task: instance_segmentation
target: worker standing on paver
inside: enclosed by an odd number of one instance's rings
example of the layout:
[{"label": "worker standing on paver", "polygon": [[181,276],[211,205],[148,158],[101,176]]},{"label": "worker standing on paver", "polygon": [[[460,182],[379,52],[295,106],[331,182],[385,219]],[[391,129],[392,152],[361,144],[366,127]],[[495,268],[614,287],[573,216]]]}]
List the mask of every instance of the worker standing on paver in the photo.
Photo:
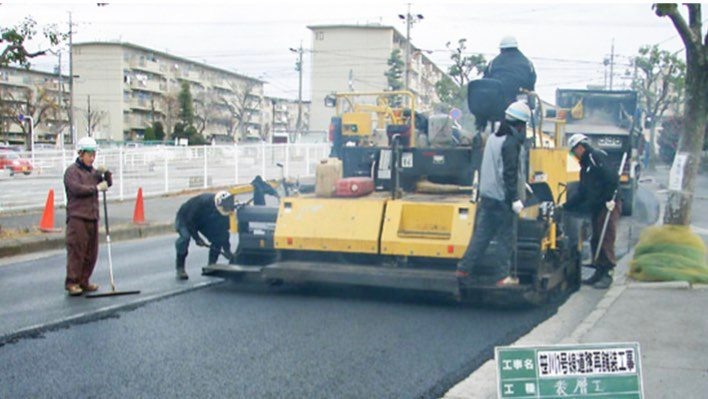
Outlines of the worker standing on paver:
[{"label": "worker standing on paver", "polygon": [[[567,211],[590,215],[592,227],[591,249],[593,256],[600,244],[600,252],[593,265],[595,270],[592,276],[583,280],[583,283],[599,289],[607,289],[612,283],[612,272],[616,264],[615,250],[614,249],[617,225],[622,207],[622,201],[618,198],[613,199],[619,184],[619,178],[618,173],[610,168],[606,161],[606,154],[602,151],[592,147],[587,136],[580,134],[575,134],[568,140],[568,147],[579,162],[581,168],[579,189],[570,195],[563,208]],[[602,242],[599,241],[608,211],[610,215]]]},{"label": "worker standing on paver", "polygon": [[253,189],[253,205],[257,205],[261,206],[266,204],[265,195],[269,195],[280,199],[278,192],[269,184],[262,179],[260,175],[257,175],[251,182]]},{"label": "worker standing on paver", "polygon": [[507,106],[517,99],[520,89],[525,89],[531,91],[535,90],[535,84],[537,78],[533,63],[518,49],[518,43],[515,37],[511,36],[506,36],[501,41],[499,46],[500,52],[487,66],[484,71],[483,78],[494,79],[501,81],[503,93]]},{"label": "worker standing on paver", "polygon": [[[176,253],[176,275],[178,279],[183,280],[189,279],[185,267],[190,238],[193,238],[198,246],[209,246],[208,264],[215,264],[220,254],[224,254],[230,261],[231,255],[229,226],[230,228],[229,217],[235,208],[234,196],[225,191],[214,193],[203,193],[189,199],[178,210],[175,221],[175,228],[179,235],[175,243]],[[204,235],[210,243],[208,244],[201,238],[200,233]]]},{"label": "worker standing on paver", "polygon": [[97,144],[93,138],[85,137],[80,139],[77,146],[78,156],[75,162],[67,168],[64,174],[64,183],[67,201],[66,212],[66,229],[67,271],[65,281],[65,288],[70,296],[79,296],[84,292],[92,292],[97,290],[98,286],[89,282],[98,257],[99,225],[99,192],[106,191],[112,184],[112,173],[104,168],[94,169],[93,165],[96,156]]},{"label": "worker standing on paver", "polygon": [[[522,200],[524,192],[525,176],[522,165],[521,156],[526,134],[526,124],[531,116],[531,111],[525,103],[518,101],[511,104],[505,111],[505,120],[500,126],[497,132],[489,137],[485,146],[481,167],[480,182],[480,191],[481,201],[474,232],[463,257],[458,264],[456,275],[462,285],[468,282],[485,284],[489,282],[501,286],[518,285],[518,279],[510,275],[512,257],[516,243],[512,241],[514,220],[524,207]],[[498,257],[495,261],[496,267],[492,274],[482,272],[481,264],[490,243],[496,237]]]}]

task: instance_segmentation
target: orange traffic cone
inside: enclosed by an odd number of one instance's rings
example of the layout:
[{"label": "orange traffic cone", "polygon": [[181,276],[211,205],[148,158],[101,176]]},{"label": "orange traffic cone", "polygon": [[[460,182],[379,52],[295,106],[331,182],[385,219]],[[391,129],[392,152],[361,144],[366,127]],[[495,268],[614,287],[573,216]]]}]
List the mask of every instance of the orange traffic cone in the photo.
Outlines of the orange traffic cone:
[{"label": "orange traffic cone", "polygon": [[140,187],[137,196],[134,211],[132,224],[146,224],[144,212],[144,208],[143,193],[142,188]]},{"label": "orange traffic cone", "polygon": [[45,208],[41,219],[39,225],[39,229],[44,232],[57,232],[62,230],[54,227],[54,190],[50,189],[48,193],[47,199],[45,204]]}]

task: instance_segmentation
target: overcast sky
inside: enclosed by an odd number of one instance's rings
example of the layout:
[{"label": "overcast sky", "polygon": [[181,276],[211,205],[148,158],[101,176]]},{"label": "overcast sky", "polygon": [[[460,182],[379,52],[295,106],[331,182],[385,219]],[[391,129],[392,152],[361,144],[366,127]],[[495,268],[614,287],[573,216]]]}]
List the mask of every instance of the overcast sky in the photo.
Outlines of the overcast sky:
[{"label": "overcast sky", "polygon": [[[99,41],[124,41],[166,52],[266,80],[266,94],[286,98],[297,98],[297,72],[293,69],[296,55],[288,50],[301,44],[306,49],[310,48],[312,39],[308,25],[380,23],[394,27],[405,35],[405,25],[397,15],[406,13],[409,2],[412,14],[421,14],[424,18],[412,27],[411,36],[414,45],[429,52],[428,56],[445,71],[450,64],[446,42],[466,38],[469,53],[483,53],[489,60],[497,53],[500,37],[511,34],[517,37],[521,49],[535,64],[538,75],[537,90],[545,100],[552,102],[556,87],[585,87],[589,84],[603,84],[605,77],[604,59],[609,57],[614,39],[615,63],[615,89],[628,82],[621,77],[630,69],[628,62],[642,44],[657,44],[673,52],[684,48],[669,18],[656,18],[648,2],[615,4],[575,3],[550,3],[534,4],[526,2],[499,4],[470,1],[391,1],[381,0],[277,1],[273,0],[220,2],[208,1],[111,1],[101,8],[94,2],[45,1],[41,2],[0,0],[0,25],[4,27],[16,24],[30,14],[42,25],[53,23],[67,31],[70,11],[74,22],[74,42]],[[46,57],[34,63],[38,69],[51,70],[56,63],[56,57]],[[305,57],[304,97],[309,100],[309,57]],[[704,6],[704,16],[708,15],[708,8]]]}]

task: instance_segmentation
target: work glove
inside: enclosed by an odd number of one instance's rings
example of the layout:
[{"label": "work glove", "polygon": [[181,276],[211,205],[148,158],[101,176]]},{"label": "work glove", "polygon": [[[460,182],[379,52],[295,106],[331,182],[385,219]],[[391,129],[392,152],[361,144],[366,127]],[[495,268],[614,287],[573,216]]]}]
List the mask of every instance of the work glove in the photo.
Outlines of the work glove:
[{"label": "work glove", "polygon": [[107,167],[105,165],[101,165],[96,168],[96,170],[97,172],[102,175],[108,171]]},{"label": "work glove", "polygon": [[204,240],[200,237],[195,237],[195,241],[196,245],[203,247],[207,247],[210,246],[206,244]]},{"label": "work glove", "polygon": [[103,192],[107,191],[108,187],[108,183],[105,181],[100,181],[102,182],[98,183],[96,187],[99,192]]},{"label": "work glove", "polygon": [[614,210],[615,206],[616,205],[614,200],[610,200],[605,203],[605,205],[608,211],[611,212]]},{"label": "work glove", "polygon": [[517,200],[512,203],[512,211],[518,215],[524,209],[524,205],[523,204],[520,200]]}]

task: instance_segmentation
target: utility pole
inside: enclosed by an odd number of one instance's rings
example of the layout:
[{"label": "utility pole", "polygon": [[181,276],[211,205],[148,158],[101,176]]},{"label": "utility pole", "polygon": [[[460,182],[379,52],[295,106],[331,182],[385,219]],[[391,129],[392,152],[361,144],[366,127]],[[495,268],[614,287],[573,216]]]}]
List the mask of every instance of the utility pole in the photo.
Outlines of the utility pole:
[{"label": "utility pole", "polygon": [[[63,83],[61,57],[61,51],[57,51],[58,59],[58,65],[57,69],[58,79],[58,102],[59,106],[58,109],[59,115],[61,119],[64,108],[63,103]],[[63,125],[61,122],[62,119],[59,120],[58,126],[62,126],[57,133],[61,142],[61,148],[64,149],[64,136],[62,132],[63,130]]]},{"label": "utility pole", "polygon": [[290,51],[298,53],[298,59],[296,63],[296,70],[299,74],[298,87],[298,113],[296,125],[296,130],[298,134],[301,134],[302,128],[302,88],[303,66],[303,52],[302,41],[298,49],[290,48]]},{"label": "utility pole", "polygon": [[412,15],[410,11],[411,7],[411,3],[408,3],[408,8],[406,16],[399,14],[399,18],[405,21],[406,25],[406,40],[405,63],[405,69],[404,90],[409,90],[410,85],[411,65],[411,42],[410,31],[413,24],[423,19],[423,15],[420,14]]},{"label": "utility pole", "polygon": [[91,107],[90,95],[88,95],[87,98],[87,131],[88,137],[92,137],[91,124],[92,120]]},{"label": "utility pole", "polygon": [[69,88],[70,94],[69,117],[69,127],[71,138],[71,143],[76,145],[77,139],[74,124],[73,109],[74,111],[74,87],[73,82],[74,78],[73,69],[73,28],[72,15],[69,11]]},{"label": "utility pole", "polygon": [[610,64],[609,88],[611,91],[613,88],[613,80],[614,60],[614,39],[613,37],[611,49]]}]

